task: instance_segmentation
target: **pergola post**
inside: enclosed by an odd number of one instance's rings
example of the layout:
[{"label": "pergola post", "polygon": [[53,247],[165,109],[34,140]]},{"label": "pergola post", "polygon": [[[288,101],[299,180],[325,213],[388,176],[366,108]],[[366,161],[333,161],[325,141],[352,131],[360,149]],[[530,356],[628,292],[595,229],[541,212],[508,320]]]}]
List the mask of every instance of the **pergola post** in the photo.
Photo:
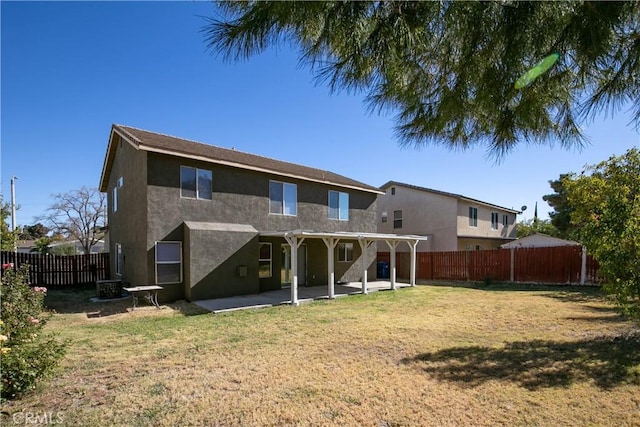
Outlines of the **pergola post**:
[{"label": "pergola post", "polygon": [[411,250],[410,269],[410,285],[415,288],[416,284],[416,263],[417,247],[419,240],[413,241],[407,241],[408,245],[409,245]]},{"label": "pergola post", "polygon": [[368,294],[367,283],[367,277],[368,273],[367,268],[367,250],[370,245],[373,242],[364,238],[357,238],[361,248],[362,270],[362,294]]},{"label": "pergola post", "polygon": [[394,290],[396,289],[396,248],[399,242],[395,240],[385,240],[390,249],[390,275],[391,289]]},{"label": "pergola post", "polygon": [[291,268],[292,272],[291,287],[291,304],[295,306],[299,305],[298,296],[298,250],[305,238],[299,239],[294,235],[286,233],[284,237],[290,245],[291,251]]},{"label": "pergola post", "polygon": [[335,299],[335,259],[334,261],[335,248],[339,241],[339,239],[328,237],[327,239],[326,237],[322,239],[327,247],[328,263],[328,295],[329,299]]}]

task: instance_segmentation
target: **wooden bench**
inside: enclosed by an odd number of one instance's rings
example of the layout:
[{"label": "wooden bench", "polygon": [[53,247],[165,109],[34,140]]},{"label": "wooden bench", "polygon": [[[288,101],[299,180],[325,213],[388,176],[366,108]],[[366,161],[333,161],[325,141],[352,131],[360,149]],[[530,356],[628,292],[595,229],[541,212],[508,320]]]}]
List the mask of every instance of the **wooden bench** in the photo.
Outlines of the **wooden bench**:
[{"label": "wooden bench", "polygon": [[132,295],[133,299],[133,305],[132,312],[136,308],[138,300],[137,294],[143,293],[146,299],[159,310],[160,306],[158,300],[158,291],[163,290],[163,287],[155,285],[150,285],[148,286],[124,287],[123,289]]}]

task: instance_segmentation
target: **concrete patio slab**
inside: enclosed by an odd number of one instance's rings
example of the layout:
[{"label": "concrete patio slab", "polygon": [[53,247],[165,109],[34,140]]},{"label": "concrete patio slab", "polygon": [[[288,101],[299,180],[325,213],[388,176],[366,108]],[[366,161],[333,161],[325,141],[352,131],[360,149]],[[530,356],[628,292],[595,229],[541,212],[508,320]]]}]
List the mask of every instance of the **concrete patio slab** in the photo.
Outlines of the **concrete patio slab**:
[{"label": "concrete patio slab", "polygon": [[[279,290],[269,291],[258,294],[238,296],[223,298],[194,301],[195,304],[214,313],[218,313],[246,309],[252,309],[263,308],[287,304],[291,304],[291,292],[290,288],[285,288]],[[328,291],[327,286],[321,286],[305,287],[303,286],[298,288],[298,298],[300,304],[306,303],[321,299],[328,299]],[[361,294],[361,282],[352,282],[347,284],[335,285],[335,297],[337,298],[355,294]],[[391,282],[379,281],[367,283],[367,289],[369,293],[385,290],[391,290]],[[396,289],[410,286],[409,284],[396,282]]]}]

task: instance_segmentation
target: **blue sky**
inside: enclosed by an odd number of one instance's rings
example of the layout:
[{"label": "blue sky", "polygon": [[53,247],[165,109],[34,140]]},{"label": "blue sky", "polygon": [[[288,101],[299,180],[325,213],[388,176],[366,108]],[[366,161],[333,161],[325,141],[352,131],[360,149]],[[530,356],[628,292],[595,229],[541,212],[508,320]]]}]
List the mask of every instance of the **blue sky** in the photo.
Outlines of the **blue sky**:
[{"label": "blue sky", "polygon": [[207,52],[201,28],[206,24],[202,17],[214,14],[213,4],[202,2],[1,2],[1,187],[4,201],[10,201],[10,178],[15,174],[19,225],[31,225],[52,203],[52,194],[98,185],[111,124],[118,123],[333,171],[375,186],[393,180],[455,193],[511,208],[530,207],[518,219],[531,219],[536,201],[542,219],[551,210],[541,197],[551,192],[548,182],[567,172],[579,172],[584,165],[596,163],[640,144],[640,134],[629,124],[631,116],[624,110],[609,118],[600,117],[583,129],[591,144],[580,151],[544,146],[520,146],[498,164],[486,158],[484,147],[457,153],[440,147],[401,149],[393,133],[393,115],[368,114],[361,95],[331,94],[326,86],[315,84],[311,70],[298,65],[296,52],[284,45],[242,62],[227,62]]}]

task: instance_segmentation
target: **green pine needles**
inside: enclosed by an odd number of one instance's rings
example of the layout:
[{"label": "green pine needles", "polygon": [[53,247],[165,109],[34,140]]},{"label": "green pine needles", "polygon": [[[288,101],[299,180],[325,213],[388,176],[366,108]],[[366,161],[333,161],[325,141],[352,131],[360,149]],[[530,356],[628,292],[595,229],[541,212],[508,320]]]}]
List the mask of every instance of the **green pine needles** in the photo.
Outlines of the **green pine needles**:
[{"label": "green pine needles", "polygon": [[[222,18],[210,18],[203,30],[210,50],[232,60],[246,59],[284,41],[298,48],[300,62],[312,69],[319,83],[327,83],[332,91],[343,90],[365,93],[370,112],[391,111],[395,116],[395,130],[401,144],[419,147],[429,144],[438,144],[454,149],[461,149],[480,144],[486,147],[490,155],[499,157],[519,144],[559,144],[566,148],[581,147],[586,141],[580,129],[581,123],[601,112],[614,112],[631,103],[636,127],[640,122],[640,1],[619,2],[536,2],[498,1],[486,2],[440,1],[406,2],[398,1],[356,2],[218,2]],[[516,90],[514,83],[541,60],[556,51],[560,55],[553,67],[524,87]]]}]

